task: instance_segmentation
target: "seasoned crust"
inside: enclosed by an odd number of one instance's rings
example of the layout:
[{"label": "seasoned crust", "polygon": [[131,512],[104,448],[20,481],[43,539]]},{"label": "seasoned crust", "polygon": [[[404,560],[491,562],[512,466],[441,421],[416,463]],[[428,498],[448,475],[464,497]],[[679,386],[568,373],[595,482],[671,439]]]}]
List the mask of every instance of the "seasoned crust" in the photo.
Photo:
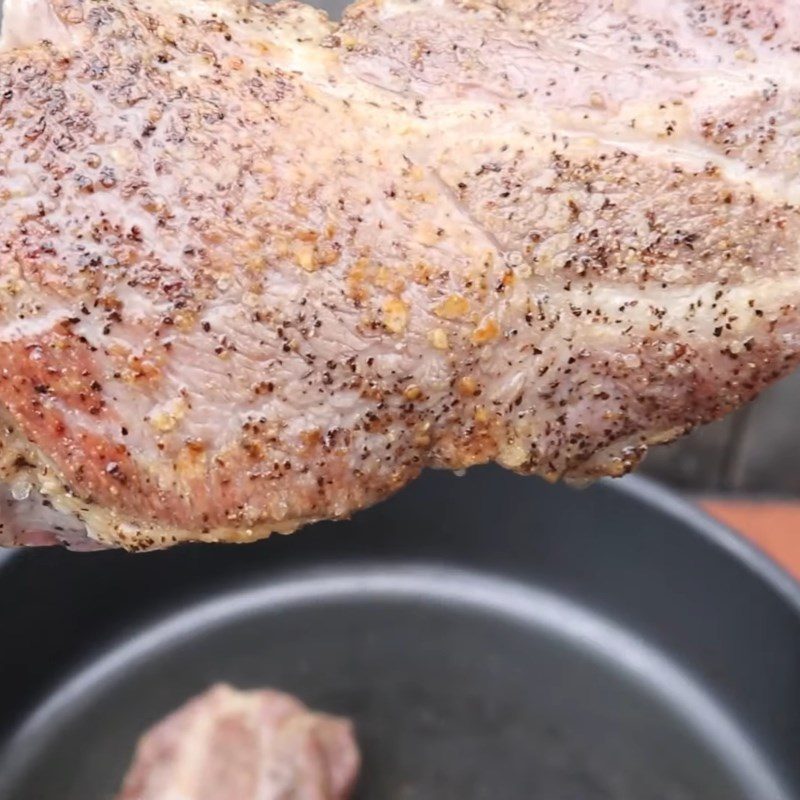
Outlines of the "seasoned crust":
[{"label": "seasoned crust", "polygon": [[[305,5],[59,0],[47,5],[49,42],[26,41],[25,14],[12,14],[5,41],[20,46],[0,56],[0,194],[0,400],[10,421],[5,450],[26,449],[26,461],[7,460],[6,480],[22,472],[61,510],[80,517],[97,540],[139,550],[188,539],[247,541],[316,519],[343,517],[396,491],[427,466],[457,469],[490,461],[550,479],[620,474],[632,468],[648,447],[718,417],[746,401],[797,362],[798,225],[796,28],[779,3],[745,21],[734,4],[708,5],[704,23],[694,2],[622,4],[411,2],[360,3],[339,27]],[[727,19],[725,35],[710,36],[703,26]],[[580,36],[592,12],[591,36]]]}]

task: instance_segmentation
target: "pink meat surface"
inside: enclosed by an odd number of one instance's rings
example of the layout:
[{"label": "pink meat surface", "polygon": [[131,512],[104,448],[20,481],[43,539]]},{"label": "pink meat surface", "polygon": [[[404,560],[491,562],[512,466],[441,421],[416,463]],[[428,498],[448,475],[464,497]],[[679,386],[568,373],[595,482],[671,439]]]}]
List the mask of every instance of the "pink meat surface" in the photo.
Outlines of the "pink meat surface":
[{"label": "pink meat surface", "polygon": [[341,518],[392,494],[428,467],[460,469],[492,460],[521,473],[580,480],[628,472],[649,448],[740,407],[800,360],[800,0],[358,0],[337,24],[306,4],[206,0],[6,0],[0,61],[0,476],[26,504],[11,514],[0,537],[6,544],[90,541],[139,551],[183,541],[249,541],[323,518]]},{"label": "pink meat surface", "polygon": [[357,778],[360,758],[350,723],[342,719],[312,712],[291,696],[273,690],[239,691],[225,685],[218,685],[190,701],[149,730],[141,739],[117,800],[303,800],[347,800]]}]

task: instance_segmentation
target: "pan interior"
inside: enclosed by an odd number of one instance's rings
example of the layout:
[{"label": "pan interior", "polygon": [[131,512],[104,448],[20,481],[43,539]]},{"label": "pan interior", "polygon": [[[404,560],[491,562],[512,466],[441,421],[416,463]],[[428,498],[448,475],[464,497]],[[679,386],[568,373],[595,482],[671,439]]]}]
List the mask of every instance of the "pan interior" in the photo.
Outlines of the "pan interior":
[{"label": "pan interior", "polygon": [[241,590],[208,596],[153,624],[77,672],[39,706],[13,740],[0,767],[0,800],[106,800],[112,798],[141,731],[190,695],[221,679],[239,686],[273,685],[293,692],[316,707],[354,717],[366,759],[358,799],[439,800],[443,798],[523,800],[737,800],[785,797],[753,750],[722,711],[667,658],[615,624],[556,594],[490,575],[418,564],[371,565],[301,572]]}]

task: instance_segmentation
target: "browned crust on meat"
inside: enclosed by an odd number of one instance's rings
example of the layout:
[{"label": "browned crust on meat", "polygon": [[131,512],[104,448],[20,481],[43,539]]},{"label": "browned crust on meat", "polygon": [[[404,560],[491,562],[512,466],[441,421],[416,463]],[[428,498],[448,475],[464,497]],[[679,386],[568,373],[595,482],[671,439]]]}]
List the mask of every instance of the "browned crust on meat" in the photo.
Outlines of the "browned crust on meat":
[{"label": "browned crust on meat", "polygon": [[[660,20],[619,16],[613,4],[601,3],[591,36],[624,49],[625,58],[600,57],[580,36],[584,4],[443,4],[429,14],[401,1],[359,4],[340,29],[303,5],[236,7],[221,1],[186,10],[175,1],[60,0],[54,4],[65,38],[0,55],[0,201],[0,404],[12,421],[5,438],[34,445],[20,464],[57,504],[86,520],[94,537],[136,549],[188,538],[249,540],[314,519],[343,517],[398,490],[427,466],[458,469],[490,461],[550,479],[620,474],[632,468],[648,448],[740,406],[798,362],[800,213],[790,177],[798,140],[789,126],[800,91],[763,92],[795,46],[790,21],[761,12],[753,22],[773,34],[759,44],[730,5],[710,5],[704,23],[695,3],[685,0],[686,40],[671,47]],[[736,36],[709,46],[720,58],[710,63],[698,30],[727,13]],[[720,62],[733,100],[698,86],[697,73],[714,76]],[[555,58],[553,48],[570,42],[569,58]]]}]

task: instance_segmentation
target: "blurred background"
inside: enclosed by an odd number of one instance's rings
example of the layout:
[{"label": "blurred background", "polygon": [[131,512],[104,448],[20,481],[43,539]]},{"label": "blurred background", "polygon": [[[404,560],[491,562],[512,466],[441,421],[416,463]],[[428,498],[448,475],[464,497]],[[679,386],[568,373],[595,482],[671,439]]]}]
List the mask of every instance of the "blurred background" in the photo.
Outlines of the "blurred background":
[{"label": "blurred background", "polygon": [[719,422],[694,431],[691,435],[671,445],[651,450],[643,466],[643,472],[683,492],[729,496],[740,495],[800,500],[800,470],[796,461],[800,448],[800,371],[775,385],[749,406]]},{"label": "blurred background", "polygon": [[772,387],[754,402],[740,411],[714,424],[701,428],[679,441],[667,446],[651,450],[640,471],[664,483],[688,497],[714,516],[749,538],[800,580],[800,468],[797,463],[800,447],[800,370]]}]

